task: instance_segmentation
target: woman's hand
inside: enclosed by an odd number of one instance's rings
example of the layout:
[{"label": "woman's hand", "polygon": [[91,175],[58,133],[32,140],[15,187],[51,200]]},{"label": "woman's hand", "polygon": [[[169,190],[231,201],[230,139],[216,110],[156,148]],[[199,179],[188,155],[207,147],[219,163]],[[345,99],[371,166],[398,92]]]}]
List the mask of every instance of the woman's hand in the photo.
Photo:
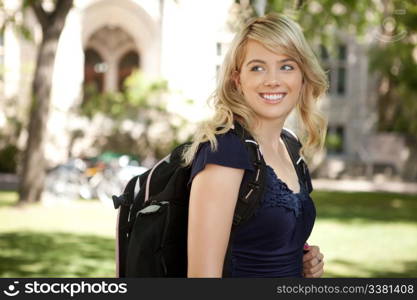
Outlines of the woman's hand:
[{"label": "woman's hand", "polygon": [[303,257],[303,276],[307,278],[317,278],[321,277],[324,272],[323,265],[324,267],[324,260],[323,262],[324,255],[320,252],[320,248],[317,246],[310,246],[306,244],[303,249],[308,251]]}]

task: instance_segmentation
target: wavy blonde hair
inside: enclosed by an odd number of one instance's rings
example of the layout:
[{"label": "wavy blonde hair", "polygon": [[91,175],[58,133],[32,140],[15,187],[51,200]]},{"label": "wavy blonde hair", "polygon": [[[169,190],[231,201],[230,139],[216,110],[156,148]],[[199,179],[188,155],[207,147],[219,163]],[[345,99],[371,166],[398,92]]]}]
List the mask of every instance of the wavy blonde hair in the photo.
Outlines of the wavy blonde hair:
[{"label": "wavy blonde hair", "polygon": [[251,19],[234,38],[220,70],[217,87],[211,98],[214,106],[214,116],[199,126],[192,144],[183,153],[184,164],[189,166],[192,162],[200,144],[209,141],[213,152],[217,149],[216,134],[222,134],[233,128],[233,123],[236,119],[247,130],[253,134],[252,129],[256,122],[255,113],[247,104],[242,94],[238,89],[233,78],[234,74],[240,70],[244,60],[246,45],[249,39],[259,42],[271,51],[281,53],[295,60],[301,69],[303,77],[303,83],[296,109],[299,117],[303,144],[302,153],[307,155],[323,146],[327,123],[316,106],[317,101],[326,91],[328,87],[327,77],[316,57],[306,40],[299,25],[284,15],[274,13]]}]

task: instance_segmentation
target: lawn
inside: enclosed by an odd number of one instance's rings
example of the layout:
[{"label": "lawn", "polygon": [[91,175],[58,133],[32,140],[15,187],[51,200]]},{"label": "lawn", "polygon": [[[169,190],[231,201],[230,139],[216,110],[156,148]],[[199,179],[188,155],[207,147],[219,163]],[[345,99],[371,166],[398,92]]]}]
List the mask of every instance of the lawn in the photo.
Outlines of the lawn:
[{"label": "lawn", "polygon": [[115,255],[114,239],[116,219],[116,212],[113,208],[104,206],[98,201],[77,201],[65,203],[42,205],[30,205],[26,207],[11,207],[17,200],[17,194],[10,192],[0,192],[0,277],[115,277],[114,259]]},{"label": "lawn", "polygon": [[[32,205],[24,207],[11,206],[18,200],[15,192],[0,192],[0,277],[114,277],[114,233],[116,214],[114,209],[102,205],[97,201],[77,201],[66,203],[50,203],[46,205]],[[325,277],[417,277],[417,210],[417,196],[383,193],[358,193],[324,192],[317,191],[313,193],[318,215],[313,233],[309,240],[309,244],[319,244],[325,256]]]},{"label": "lawn", "polygon": [[310,244],[319,244],[326,257],[326,277],[417,277],[417,226],[417,196],[385,193],[351,193],[329,192],[314,192],[318,218],[313,232],[309,240]]}]

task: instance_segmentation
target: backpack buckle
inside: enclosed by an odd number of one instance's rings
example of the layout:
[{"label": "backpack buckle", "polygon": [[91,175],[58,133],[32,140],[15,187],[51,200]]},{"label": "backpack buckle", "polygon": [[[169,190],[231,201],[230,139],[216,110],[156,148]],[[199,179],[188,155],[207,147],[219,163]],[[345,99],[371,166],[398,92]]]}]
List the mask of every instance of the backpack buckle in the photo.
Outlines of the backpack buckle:
[{"label": "backpack buckle", "polygon": [[113,195],[112,198],[115,209],[118,209],[121,205],[125,206],[129,206],[130,205],[130,201],[128,199],[127,194],[123,194],[119,196]]},{"label": "backpack buckle", "polygon": [[262,162],[258,161],[254,161],[256,162],[253,162],[253,165],[257,168],[259,169],[260,168],[263,166]]},{"label": "backpack buckle", "polygon": [[252,189],[257,189],[255,190],[259,189],[260,185],[259,183],[248,183],[248,186]]}]

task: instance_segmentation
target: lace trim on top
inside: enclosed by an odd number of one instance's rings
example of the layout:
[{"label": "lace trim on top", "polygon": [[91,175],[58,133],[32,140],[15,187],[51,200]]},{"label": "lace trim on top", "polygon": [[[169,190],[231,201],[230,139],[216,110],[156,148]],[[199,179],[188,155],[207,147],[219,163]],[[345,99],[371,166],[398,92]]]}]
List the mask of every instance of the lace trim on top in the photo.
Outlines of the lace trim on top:
[{"label": "lace trim on top", "polygon": [[287,184],[277,177],[273,169],[269,166],[267,166],[267,185],[264,187],[266,188],[262,203],[262,207],[273,207],[280,206],[292,210],[296,217],[300,216],[302,209],[302,201],[305,197],[305,192],[301,184],[299,193],[294,193],[287,185]]}]

